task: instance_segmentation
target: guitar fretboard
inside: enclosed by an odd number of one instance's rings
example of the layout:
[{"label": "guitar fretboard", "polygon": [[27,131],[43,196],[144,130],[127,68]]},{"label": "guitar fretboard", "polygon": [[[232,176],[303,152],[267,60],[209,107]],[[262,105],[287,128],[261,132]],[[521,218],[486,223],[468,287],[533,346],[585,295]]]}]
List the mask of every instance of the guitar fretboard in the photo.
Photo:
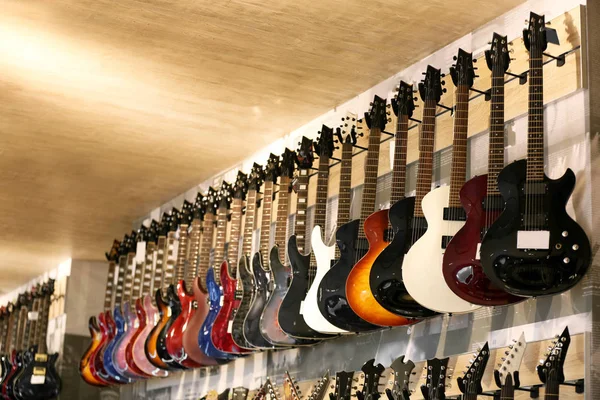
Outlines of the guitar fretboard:
[{"label": "guitar fretboard", "polygon": [[466,85],[458,85],[455,91],[454,135],[453,140],[452,154],[451,175],[449,201],[449,207],[454,208],[462,208],[459,193],[465,182],[466,178],[466,160],[467,144],[468,122],[469,100],[469,87]]},{"label": "guitar fretboard", "polygon": [[25,331],[27,324],[27,307],[24,305],[22,305],[19,312],[18,321],[16,342],[14,348],[18,351],[23,350],[23,345],[25,337]]},{"label": "guitar fretboard", "polygon": [[177,258],[175,272],[177,282],[178,281],[183,280],[185,276],[185,273],[188,256],[188,245],[189,241],[188,230],[189,226],[186,224],[181,224],[179,227],[178,248],[177,253]]},{"label": "guitar fretboard", "polygon": [[116,266],[116,262],[110,261],[109,263],[107,280],[105,294],[104,307],[104,311],[109,311],[112,307],[113,291]]},{"label": "guitar fretboard", "polygon": [[[155,269],[157,256],[156,251],[156,244],[151,241],[147,243],[145,256],[144,269],[142,280],[141,297],[148,295],[152,292],[152,274]],[[158,285],[157,289],[161,287]]]},{"label": "guitar fretboard", "polygon": [[[156,254],[156,265],[154,273],[153,287],[154,293],[158,290],[164,291],[168,284],[164,279],[165,260],[167,248],[167,240],[165,236],[159,236],[157,241]],[[155,303],[155,299],[152,295],[153,303]]]},{"label": "guitar fretboard", "polygon": [[220,268],[222,263],[225,259],[225,246],[226,238],[227,220],[227,216],[228,210],[226,206],[220,206],[217,210],[217,224],[215,245],[214,254],[214,267],[215,279],[219,285],[220,283]]},{"label": "guitar fretboard", "polygon": [[171,231],[167,233],[166,246],[165,262],[164,273],[164,279],[163,286],[165,290],[170,284],[175,284],[175,268],[177,257],[177,247],[178,243],[176,237],[176,232]]},{"label": "guitar fretboard", "polygon": [[198,275],[200,278],[200,286],[204,289],[206,289],[206,275],[209,267],[210,259],[210,250],[212,246],[214,230],[214,226],[215,216],[213,212],[207,212],[204,217],[201,244],[199,254],[198,271]]},{"label": "guitar fretboard", "polygon": [[514,398],[514,386],[512,376],[512,374],[508,374],[505,379],[505,383],[502,385],[501,390],[501,399],[513,400]]},{"label": "guitar fretboard", "polygon": [[504,167],[505,158],[504,155],[504,142],[505,138],[504,131],[504,70],[500,62],[496,62],[492,71],[491,84],[490,119],[489,127],[490,125],[488,160],[487,191],[487,195],[499,195],[497,184],[497,178],[500,172]]},{"label": "guitar fretboard", "polygon": [[425,195],[431,191],[432,177],[434,141],[436,118],[436,100],[425,100],[422,121],[420,130],[419,147],[419,158],[417,170],[417,177],[414,216],[419,217],[424,217],[422,209],[422,200]]},{"label": "guitar fretboard", "polygon": [[247,194],[245,221],[243,242],[242,249],[242,256],[251,256],[253,234],[255,226],[256,208],[257,193],[256,189],[250,189]]},{"label": "guitar fretboard", "polygon": [[407,147],[408,125],[408,116],[405,114],[400,114],[397,120],[397,124],[395,138],[394,155],[392,181],[390,202],[393,204],[405,197],[406,173]]},{"label": "guitar fretboard", "polygon": [[[337,228],[350,221],[351,186],[353,145],[349,142],[344,142],[342,149],[340,177],[338,203]],[[338,246],[335,246],[335,258],[339,260],[340,254],[340,250]]]},{"label": "guitar fretboard", "polygon": [[39,318],[38,326],[39,328],[37,338],[38,352],[43,354],[47,352],[47,333],[48,327],[49,313],[51,302],[51,298],[50,300],[51,293],[47,293],[43,298],[40,306],[41,312]]},{"label": "guitar fretboard", "polygon": [[196,278],[198,271],[199,260],[200,254],[200,243],[202,235],[202,222],[198,217],[192,220],[190,232],[189,237],[189,245],[190,251],[189,258],[189,262],[188,266],[186,270],[186,281],[189,285]]},{"label": "guitar fretboard", "polygon": [[368,150],[365,162],[365,175],[363,189],[361,209],[361,219],[359,229],[359,237],[364,239],[364,223],[367,217],[371,215],[374,211],[375,206],[378,172],[380,142],[381,130],[377,128],[370,129]]},{"label": "guitar fretboard", "polygon": [[123,292],[122,301],[125,303],[130,301],[132,296],[133,284],[135,269],[136,264],[135,263],[135,253],[129,252],[126,258],[126,273],[123,288]]},{"label": "guitar fretboard", "polygon": [[270,229],[271,224],[273,197],[273,190],[274,184],[271,180],[267,180],[264,184],[263,193],[262,216],[260,240],[260,250],[263,262],[263,266],[268,266]]},{"label": "guitar fretboard", "polygon": [[328,193],[329,171],[329,157],[325,154],[321,154],[319,160],[317,179],[316,200],[313,226],[320,226],[324,230],[326,222],[327,203]]},{"label": "guitar fretboard", "polygon": [[542,51],[532,39],[530,46],[529,94],[528,136],[527,153],[527,181],[542,181],[544,178],[544,140],[543,89],[543,60]]},{"label": "guitar fretboard", "polygon": [[135,257],[135,272],[134,276],[133,281],[130,300],[138,299],[141,295],[141,291],[143,275],[145,267],[145,256],[146,246],[145,242],[139,243],[138,241],[137,251]]},{"label": "guitar fretboard", "polygon": [[239,243],[241,235],[242,214],[243,200],[242,198],[234,198],[232,202],[232,209],[230,227],[230,239],[228,247],[227,258],[230,274],[234,279],[237,278],[236,269],[234,266],[237,264],[239,256]]},{"label": "guitar fretboard", "polygon": [[[25,342],[23,347],[27,349],[31,347],[32,345],[36,343],[37,339],[37,333],[38,335],[37,326],[38,324],[36,319],[29,319],[29,314],[27,318],[27,323],[25,337]],[[39,314],[40,310],[40,304],[41,298],[37,297],[33,299],[31,311],[36,312]]]},{"label": "guitar fretboard", "polygon": [[308,188],[309,178],[308,169],[299,169],[297,180],[297,198],[296,215],[294,233],[296,237],[298,251],[302,254],[304,253],[306,242],[306,217],[308,193]]},{"label": "guitar fretboard", "polygon": [[116,285],[114,306],[120,306],[122,304],[124,287],[124,283],[125,277],[127,270],[128,260],[126,255],[121,255],[119,258],[119,263],[117,281]]}]

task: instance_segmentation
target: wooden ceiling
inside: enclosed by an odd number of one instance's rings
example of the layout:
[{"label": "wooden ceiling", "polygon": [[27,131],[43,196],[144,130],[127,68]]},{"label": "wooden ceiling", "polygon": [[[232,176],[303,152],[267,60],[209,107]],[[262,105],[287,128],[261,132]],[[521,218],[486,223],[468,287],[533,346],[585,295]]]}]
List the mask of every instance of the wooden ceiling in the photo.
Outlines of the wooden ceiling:
[{"label": "wooden ceiling", "polygon": [[121,236],[135,218],[255,152],[262,147],[517,5],[521,0],[493,1],[470,0],[386,1],[341,0],[297,1],[232,0],[220,2],[200,0],[157,1],[57,0],[5,0],[0,15],[0,225],[0,293],[11,289],[70,257],[76,259],[102,259],[114,236]]}]

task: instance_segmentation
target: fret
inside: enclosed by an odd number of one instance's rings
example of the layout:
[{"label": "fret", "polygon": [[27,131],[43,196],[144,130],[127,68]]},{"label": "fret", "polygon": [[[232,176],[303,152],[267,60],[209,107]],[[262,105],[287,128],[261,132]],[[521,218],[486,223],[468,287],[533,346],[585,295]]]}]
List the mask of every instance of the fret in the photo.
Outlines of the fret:
[{"label": "fret", "polygon": [[[227,259],[229,266],[236,265],[239,258],[239,243],[241,235],[243,199],[241,198],[234,198],[232,202],[232,208],[230,228],[230,239],[228,248]],[[235,272],[235,268],[230,268],[230,272]],[[235,278],[238,276],[235,273],[231,275]]]},{"label": "fret", "polygon": [[370,130],[367,156],[365,162],[365,172],[362,198],[360,223],[359,228],[359,238],[365,238],[364,227],[364,223],[367,217],[373,213],[375,208],[376,191],[378,174],[379,154],[381,130],[378,128],[374,128]]},{"label": "fret", "polygon": [[533,44],[532,44],[530,51],[529,95],[528,135],[527,152],[527,181],[539,181],[544,179],[544,131],[543,100],[543,69],[542,50]]},{"label": "fret", "polygon": [[392,180],[390,201],[392,205],[405,197],[406,173],[407,143],[408,129],[408,115],[402,114],[397,118],[397,124],[395,138]]},{"label": "fret", "polygon": [[329,158],[327,154],[320,155],[317,177],[316,199],[314,221],[313,226],[320,226],[324,229],[326,222],[327,201],[328,195],[329,169]]},{"label": "fret", "polygon": [[215,275],[215,279],[218,285],[220,285],[220,270],[221,264],[225,259],[225,246],[226,238],[227,218],[228,210],[227,206],[219,206],[217,210],[217,224],[215,245],[214,254],[214,263],[213,267]]},{"label": "fret", "polygon": [[195,279],[198,273],[198,268],[200,253],[200,242],[202,235],[202,220],[199,218],[194,218],[191,223],[190,231],[189,236],[189,259],[188,267],[186,270],[186,276],[185,280],[189,285]]},{"label": "fret", "polygon": [[113,298],[113,292],[114,282],[116,267],[116,261],[110,261],[109,263],[107,280],[105,292],[104,311],[108,311],[112,308]]},{"label": "fret", "polygon": [[200,279],[200,287],[204,290],[206,290],[206,276],[210,262],[210,251],[212,246],[214,230],[214,226],[215,216],[211,209],[205,214],[203,224],[201,244],[199,252],[198,269],[198,275]]},{"label": "fret", "polygon": [[257,193],[256,189],[250,189],[247,194],[246,211],[244,227],[244,234],[242,248],[242,255],[250,257],[252,249],[252,240],[254,231],[255,223],[256,211]]},{"label": "fret", "polygon": [[126,267],[125,278],[123,286],[123,291],[122,302],[125,303],[129,302],[131,300],[133,287],[133,282],[135,270],[135,253],[131,250],[126,257]]},{"label": "fret", "polygon": [[276,220],[275,239],[275,243],[278,247],[278,255],[283,264],[286,264],[286,249],[287,243],[286,236],[291,198],[289,189],[290,185],[290,176],[282,176],[280,179],[278,195],[279,196],[278,203]]},{"label": "fret", "polygon": [[306,215],[307,207],[308,189],[309,177],[307,169],[300,169],[297,178],[297,197],[296,218],[294,232],[296,236],[297,248],[301,254],[305,254],[306,236]]},{"label": "fret", "polygon": [[459,193],[466,180],[466,162],[467,142],[468,120],[469,102],[468,104],[469,88],[467,85],[459,85],[455,91],[456,98],[455,103],[454,134],[452,152],[451,176],[449,200],[449,206],[460,208],[461,205]]},{"label": "fret", "polygon": [[175,277],[176,281],[184,280],[188,254],[188,249],[189,237],[188,232],[189,224],[181,224],[179,226],[178,245],[176,262],[175,273]]},{"label": "fret", "polygon": [[488,163],[487,186],[487,195],[499,195],[497,184],[497,179],[498,175],[504,166],[504,131],[505,127],[504,120],[504,93],[505,89],[504,72],[504,68],[498,61],[492,70],[492,81],[490,107],[490,117]]},{"label": "fret", "polygon": [[260,250],[263,266],[269,266],[269,243],[270,233],[271,217],[273,198],[273,190],[274,184],[272,180],[268,180],[264,183],[262,207],[262,217],[260,239]]},{"label": "fret", "polygon": [[436,114],[436,104],[435,100],[425,100],[424,107],[419,137],[419,160],[417,168],[417,179],[415,205],[414,215],[418,217],[423,217],[422,204],[422,200],[425,195],[431,191],[433,168],[433,157],[435,130]]}]

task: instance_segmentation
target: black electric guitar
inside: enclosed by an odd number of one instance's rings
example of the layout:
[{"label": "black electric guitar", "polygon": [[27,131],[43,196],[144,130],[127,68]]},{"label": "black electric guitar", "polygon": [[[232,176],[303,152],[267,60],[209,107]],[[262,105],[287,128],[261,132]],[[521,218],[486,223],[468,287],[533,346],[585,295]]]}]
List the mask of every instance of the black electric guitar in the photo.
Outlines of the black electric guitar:
[{"label": "black electric guitar", "polygon": [[567,290],[577,284],[589,267],[591,256],[590,243],[584,231],[567,213],[565,208],[576,182],[576,176],[570,168],[557,180],[550,180],[544,173],[543,57],[543,53],[547,46],[545,18],[531,12],[528,29],[524,30],[524,42],[530,54],[528,147],[527,159],[514,162],[503,169],[498,177],[498,188],[505,202],[504,211],[486,233],[482,241],[480,254],[482,266],[486,275],[497,286],[514,295],[525,296],[549,295]]},{"label": "black electric guitar", "polygon": [[541,381],[544,383],[545,391],[544,400],[553,400],[559,398],[559,388],[561,384],[565,382],[565,378],[563,368],[569,346],[571,341],[568,327],[566,327],[560,336],[553,342],[553,346],[549,350],[549,354],[542,364],[538,365],[537,370],[538,375]]},{"label": "black electric guitar", "polygon": [[421,385],[421,391],[425,400],[445,400],[446,398],[445,392],[446,384],[446,379],[448,376],[448,364],[449,358],[439,359],[435,358],[433,359],[427,360],[426,371],[427,376],[425,385]]},{"label": "black electric guitar", "polygon": [[307,339],[318,339],[331,338],[333,335],[322,334],[310,328],[306,323],[301,313],[301,305],[308,289],[308,274],[311,258],[310,254],[305,255],[306,235],[306,214],[308,198],[309,171],[314,161],[313,148],[313,143],[311,139],[303,136],[297,155],[296,161],[298,169],[298,175],[294,186],[297,192],[296,226],[294,234],[288,239],[288,254],[292,271],[292,281],[279,309],[278,320],[282,330],[290,336]]},{"label": "black electric guitar", "polygon": [[334,392],[329,394],[329,400],[350,400],[352,397],[352,389],[356,389],[357,387],[353,385],[354,377],[354,372],[339,371],[336,374]]},{"label": "black electric guitar", "polygon": [[360,400],[376,400],[380,398],[381,394],[378,388],[380,383],[379,382],[381,375],[385,369],[382,364],[374,364],[375,359],[371,359],[364,363],[361,369],[361,376],[363,380],[361,385],[361,389],[356,392],[356,397]]},{"label": "black electric guitar", "polygon": [[56,369],[56,364],[58,357],[58,353],[48,354],[46,341],[51,297],[54,291],[54,280],[50,279],[47,283],[42,286],[42,300],[40,308],[39,320],[36,325],[35,334],[36,343],[23,355],[24,367],[22,372],[14,385],[14,391],[19,399],[44,400],[49,400],[58,397],[61,389],[61,380]]},{"label": "black electric guitar", "polygon": [[486,342],[479,352],[474,358],[468,367],[467,371],[465,371],[464,376],[457,379],[458,386],[462,393],[463,393],[462,400],[477,400],[478,396],[482,393],[482,388],[481,381],[490,355],[488,343]]},{"label": "black electric guitar", "polygon": [[390,367],[393,371],[393,385],[391,389],[386,389],[386,393],[388,400],[409,400],[410,392],[409,384],[412,383],[410,379],[416,364],[410,360],[405,361],[405,356],[403,355],[393,361]]},{"label": "black electric guitar", "polygon": [[313,388],[309,394],[306,400],[323,400],[328,388],[330,377],[328,370],[322,377],[318,379]]},{"label": "black electric guitar", "polygon": [[525,351],[527,343],[525,342],[524,333],[522,333],[518,340],[513,340],[513,343],[509,346],[509,350],[505,352],[505,356],[502,363],[498,364],[498,369],[494,371],[494,377],[496,383],[500,389],[500,398],[510,400],[514,399],[514,390],[520,386],[519,371],[520,367]]}]

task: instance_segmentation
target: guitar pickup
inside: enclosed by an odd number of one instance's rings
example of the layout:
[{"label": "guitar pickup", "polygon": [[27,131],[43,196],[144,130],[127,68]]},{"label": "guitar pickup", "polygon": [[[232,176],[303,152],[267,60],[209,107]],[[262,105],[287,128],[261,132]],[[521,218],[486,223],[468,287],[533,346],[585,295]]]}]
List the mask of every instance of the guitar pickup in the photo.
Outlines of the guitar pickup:
[{"label": "guitar pickup", "polygon": [[453,236],[448,236],[444,235],[443,237],[442,235],[441,245],[442,249],[446,249],[449,242],[452,240]]},{"label": "guitar pickup", "polygon": [[466,214],[463,208],[461,207],[446,207],[448,208],[444,208],[443,215],[443,219],[446,221],[466,221]]},{"label": "guitar pickup", "polygon": [[504,208],[505,204],[503,198],[499,195],[491,195],[485,197],[482,202],[482,206],[484,210],[491,211],[502,211]]},{"label": "guitar pickup", "polygon": [[547,193],[547,185],[545,182],[541,181],[537,182],[536,181],[532,181],[530,182],[526,182],[523,187],[524,193],[528,195],[543,195]]}]

